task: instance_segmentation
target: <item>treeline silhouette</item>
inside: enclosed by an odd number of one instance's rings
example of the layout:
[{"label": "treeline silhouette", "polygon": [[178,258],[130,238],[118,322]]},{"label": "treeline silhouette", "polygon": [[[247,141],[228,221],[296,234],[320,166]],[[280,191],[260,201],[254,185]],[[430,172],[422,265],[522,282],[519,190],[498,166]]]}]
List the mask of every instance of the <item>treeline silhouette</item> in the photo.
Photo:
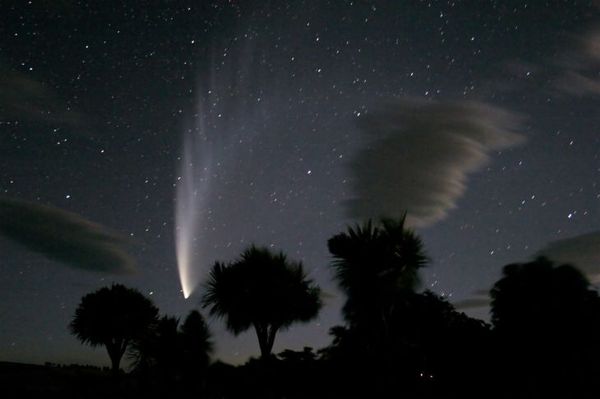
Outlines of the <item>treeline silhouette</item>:
[{"label": "treeline silhouette", "polygon": [[[599,391],[600,319],[600,296],[581,272],[571,265],[557,265],[544,258],[504,267],[502,275],[491,290],[491,325],[457,311],[446,299],[431,291],[420,291],[419,271],[429,263],[420,238],[401,220],[385,219],[351,227],[327,240],[334,277],[347,299],[342,310],[345,324],[331,328],[332,344],[315,352],[310,346],[300,351],[287,350],[275,355],[272,351],[277,332],[289,328],[295,323],[314,320],[322,306],[322,291],[307,276],[301,263],[288,260],[284,254],[253,246],[244,251],[238,259],[228,263],[218,262],[211,268],[201,305],[212,315],[222,319],[234,335],[250,329],[255,331],[261,356],[238,367],[209,359],[212,349],[211,336],[203,316],[197,311],[192,311],[182,323],[173,317],[161,316],[151,301],[136,290],[119,285],[104,288],[83,297],[70,326],[74,335],[85,344],[106,347],[112,366],[113,397],[126,396],[162,397],[183,394],[212,398],[262,397],[267,398],[374,398],[391,397],[424,398],[596,398]],[[119,371],[123,355],[132,359],[132,369],[127,375]]]}]

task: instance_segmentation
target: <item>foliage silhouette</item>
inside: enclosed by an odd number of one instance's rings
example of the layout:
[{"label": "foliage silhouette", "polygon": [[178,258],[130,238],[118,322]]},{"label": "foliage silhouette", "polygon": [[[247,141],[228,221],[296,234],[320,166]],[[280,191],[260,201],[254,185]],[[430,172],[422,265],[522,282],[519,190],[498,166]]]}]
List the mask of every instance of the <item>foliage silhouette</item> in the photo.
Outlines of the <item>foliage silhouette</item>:
[{"label": "foliage silhouette", "polygon": [[224,318],[228,329],[236,335],[254,326],[257,335],[262,358],[266,359],[270,356],[277,331],[287,328],[295,322],[306,322],[315,318],[321,308],[320,289],[306,275],[300,262],[289,262],[283,253],[274,254],[269,249],[252,246],[243,252],[239,259],[229,264],[215,263],[210,272],[207,290],[202,300],[203,307],[208,307],[211,315]]},{"label": "foliage silhouette", "polygon": [[381,335],[377,342],[366,345],[365,340],[374,336],[365,337],[364,331],[350,326],[335,326],[329,331],[333,338],[332,344],[320,352],[323,360],[331,363],[331,368],[341,386],[345,386],[347,393],[360,392],[364,395],[383,395],[387,392],[408,392],[415,394],[424,387],[447,393],[452,389],[459,389],[466,393],[470,386],[478,387],[488,380],[481,366],[485,364],[491,331],[488,325],[456,311],[448,301],[432,292],[427,291],[423,293],[403,292],[390,299],[393,304],[389,316],[386,335]]},{"label": "foliage silhouette", "polygon": [[211,336],[203,316],[197,311],[192,311],[181,325],[174,317],[157,317],[158,310],[139,292],[116,284],[84,296],[69,328],[84,344],[107,346],[115,374],[125,347],[134,360],[135,372],[128,377],[140,385],[120,385],[122,396],[164,397],[168,395],[185,394],[225,398],[250,397],[279,398],[335,398],[388,396],[392,393],[409,397],[479,398],[483,394],[488,398],[596,397],[600,384],[596,377],[600,371],[597,360],[600,355],[600,296],[580,271],[569,265],[556,265],[544,257],[528,263],[507,265],[491,292],[492,326],[457,311],[447,299],[430,291],[418,292],[419,272],[427,263],[420,239],[399,220],[384,219],[379,223],[366,222],[328,240],[337,282],[348,297],[343,309],[346,325],[331,328],[332,343],[315,354],[309,346],[300,351],[285,349],[276,356],[271,354],[276,333],[298,321],[308,321],[316,316],[321,307],[320,290],[305,274],[301,264],[288,261],[285,255],[253,246],[245,250],[238,259],[226,264],[217,262],[211,270],[202,304],[212,315],[225,319],[227,328],[235,334],[255,328],[262,356],[236,367],[217,362],[210,365]]},{"label": "foliage silhouette", "polygon": [[161,378],[166,383],[174,378],[176,371],[180,366],[180,358],[181,346],[178,334],[178,329],[179,321],[175,318],[167,316],[163,316],[151,325],[145,333],[131,344],[129,351],[129,357],[133,360],[132,365],[136,372],[143,375],[150,375]]},{"label": "foliage silhouette", "polygon": [[194,310],[189,313],[181,327],[177,318],[165,316],[156,321],[146,333],[132,344],[128,354],[133,360],[134,372],[148,385],[158,384],[164,389],[173,389],[176,380],[182,379],[188,390],[198,390],[202,388],[212,349],[211,334],[201,314]]},{"label": "foliage silhouette", "polygon": [[112,370],[115,376],[118,372],[121,359],[129,345],[135,340],[142,337],[150,326],[156,321],[158,310],[149,299],[142,295],[139,291],[114,283],[111,287],[105,287],[84,296],[77,308],[72,321],[69,326],[72,333],[83,343],[93,347],[100,346],[105,346],[110,357]]},{"label": "foliage silhouette", "polygon": [[[477,385],[465,379],[464,375],[477,376],[482,381],[487,381],[481,370],[490,335],[490,326],[456,311],[447,300],[431,292],[416,293],[420,281],[418,272],[428,263],[421,240],[414,232],[406,228],[404,217],[398,220],[384,219],[377,224],[368,221],[333,237],[328,241],[328,247],[334,258],[332,264],[337,282],[347,296],[343,310],[347,326],[335,326],[330,330],[333,340],[331,346],[321,351],[322,358],[330,364],[340,386],[345,386],[345,395],[381,396],[393,391],[416,395],[430,395],[435,388],[440,392],[462,385]],[[449,366],[448,358],[459,359]]]},{"label": "foliage silhouette", "polygon": [[188,315],[181,326],[179,335],[181,340],[182,352],[181,356],[182,368],[182,376],[184,383],[192,390],[194,386],[198,388],[203,388],[210,360],[210,356],[213,351],[213,344],[211,338],[211,334],[203,316],[197,311],[193,310]]},{"label": "foliage silhouette", "polygon": [[427,261],[420,238],[405,226],[405,217],[398,220],[384,219],[375,226],[371,220],[363,224],[348,228],[346,232],[338,234],[328,240],[328,248],[334,259],[332,263],[339,286],[348,296],[343,309],[346,320],[353,326],[361,323],[372,324],[374,316],[384,323],[390,308],[390,300],[400,291],[413,291],[419,284],[418,271],[425,266]]},{"label": "foliage silhouette", "polygon": [[542,257],[528,263],[506,265],[502,277],[491,290],[492,303],[491,313],[499,349],[499,359],[504,380],[511,382],[506,386],[514,391],[525,392],[531,396],[556,395],[566,397],[592,397],[599,387],[596,376],[600,369],[597,364],[600,348],[598,337],[600,333],[600,299],[597,292],[580,271],[570,265],[557,265]]},{"label": "foliage silhouette", "polygon": [[[548,259],[541,257],[532,262],[521,264],[511,264],[504,267],[502,277],[494,286],[491,291],[492,303],[491,311],[493,324],[496,330],[505,334],[514,333],[516,329],[520,330],[519,334],[537,330],[549,330],[566,327],[555,324],[557,319],[575,319],[581,316],[581,311],[586,311],[590,302],[595,295],[584,275],[571,265],[555,265]],[[567,327],[572,328],[574,323],[569,323]]]},{"label": "foliage silhouette", "polygon": [[352,344],[353,349],[370,358],[379,358],[388,352],[393,339],[391,324],[395,308],[403,302],[403,297],[413,292],[419,283],[418,271],[426,265],[427,261],[420,238],[405,226],[405,216],[398,220],[382,219],[377,225],[370,221],[354,227],[349,227],[347,231],[336,235],[328,240],[328,247],[333,257],[332,265],[337,282],[347,296],[343,309],[345,319],[348,324],[348,331],[339,330]]}]

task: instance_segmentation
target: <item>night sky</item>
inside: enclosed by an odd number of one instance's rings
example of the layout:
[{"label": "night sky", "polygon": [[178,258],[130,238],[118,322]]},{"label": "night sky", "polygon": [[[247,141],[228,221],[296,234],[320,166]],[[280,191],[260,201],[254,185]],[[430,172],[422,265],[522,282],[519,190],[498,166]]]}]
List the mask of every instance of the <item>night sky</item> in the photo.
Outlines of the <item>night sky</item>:
[{"label": "night sky", "polygon": [[[176,255],[176,230],[192,242],[191,275],[200,281],[215,260],[232,260],[250,243],[269,246],[299,260],[326,292],[320,319],[278,335],[274,352],[284,348],[323,347],[329,343],[328,328],[341,322],[339,310],[344,299],[331,279],[326,240],[356,221],[408,212],[408,221],[422,237],[430,260],[422,285],[452,300],[471,315],[488,319],[485,292],[500,275],[501,266],[543,254],[578,265],[595,281],[600,272],[600,4],[590,1],[233,1],[169,1],[96,2],[64,1],[3,1],[0,10],[0,361],[108,364],[106,351],[82,346],[66,328],[82,295],[117,281],[149,295],[163,313],[183,317],[200,303],[201,284],[187,300],[183,297]],[[259,352],[253,331],[234,338],[219,320],[210,320],[219,359],[239,364]],[[54,254],[9,227],[16,225],[38,231],[57,221],[57,230],[42,236],[43,240],[66,239],[81,250],[78,255]],[[187,206],[183,224],[175,221],[176,205]],[[14,220],[16,209],[35,216]],[[176,198],[176,192],[192,192],[190,199]],[[185,230],[193,218],[199,228]]]}]

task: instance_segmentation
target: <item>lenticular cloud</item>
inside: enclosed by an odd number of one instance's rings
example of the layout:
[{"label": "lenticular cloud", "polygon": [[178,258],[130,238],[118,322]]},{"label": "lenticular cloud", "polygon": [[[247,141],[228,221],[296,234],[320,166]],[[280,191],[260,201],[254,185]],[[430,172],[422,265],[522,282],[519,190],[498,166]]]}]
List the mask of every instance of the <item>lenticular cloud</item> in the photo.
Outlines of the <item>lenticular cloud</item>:
[{"label": "lenticular cloud", "polygon": [[407,223],[415,227],[424,227],[444,219],[466,191],[468,176],[482,168],[490,159],[491,152],[508,148],[523,142],[525,137],[518,133],[519,117],[499,108],[476,102],[424,102],[413,99],[389,104],[362,118],[359,125],[367,141],[366,145],[351,161],[350,167],[355,197],[345,203],[348,216],[354,218],[374,218],[382,216],[400,216],[407,211]]}]

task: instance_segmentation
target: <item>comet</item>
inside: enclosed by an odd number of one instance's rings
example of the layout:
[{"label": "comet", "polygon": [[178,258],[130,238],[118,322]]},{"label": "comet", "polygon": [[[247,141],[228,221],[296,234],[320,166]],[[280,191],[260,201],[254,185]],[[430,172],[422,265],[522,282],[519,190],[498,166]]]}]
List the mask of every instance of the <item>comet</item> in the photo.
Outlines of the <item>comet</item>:
[{"label": "comet", "polygon": [[238,153],[247,150],[245,142],[250,144],[267,122],[267,104],[270,99],[264,88],[263,81],[260,77],[261,60],[254,58],[255,52],[250,45],[240,44],[240,48],[227,57],[228,63],[223,60],[214,61],[207,76],[198,79],[202,84],[197,89],[197,109],[183,134],[181,155],[178,159],[178,172],[175,183],[175,246],[181,290],[185,299],[189,298],[198,287],[208,272],[208,262],[218,254],[220,243],[214,241],[214,234],[207,234],[214,231],[216,218],[221,217],[211,209],[216,192],[226,196],[220,183],[227,173],[240,167]]},{"label": "comet", "polygon": [[179,172],[176,182],[175,215],[175,233],[177,262],[179,277],[184,298],[188,299],[201,281],[203,265],[199,264],[202,258],[202,225],[206,223],[211,175],[213,146],[206,136],[204,127],[200,125],[184,132],[182,154],[179,160]]}]

